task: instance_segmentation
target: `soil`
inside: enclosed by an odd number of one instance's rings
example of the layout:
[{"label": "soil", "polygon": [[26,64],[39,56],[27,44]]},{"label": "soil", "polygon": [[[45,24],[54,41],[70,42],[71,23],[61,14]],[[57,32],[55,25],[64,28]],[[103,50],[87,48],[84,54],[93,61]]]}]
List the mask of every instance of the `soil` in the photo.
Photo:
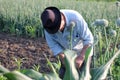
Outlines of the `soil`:
[{"label": "soil", "polygon": [[[3,33],[0,33],[0,61],[1,65],[10,70],[14,70],[18,69],[18,67],[17,63],[21,61],[21,69],[34,69],[32,68],[36,65],[37,67],[39,64],[40,68],[40,72],[49,72],[50,70],[48,66],[47,67],[47,62],[45,56],[46,54],[47,56],[47,58],[52,62],[56,61],[56,58],[52,56],[52,53],[49,48],[44,38],[35,38],[35,39],[20,37],[16,37],[16,36]],[[19,61],[16,61],[17,60]]]}]

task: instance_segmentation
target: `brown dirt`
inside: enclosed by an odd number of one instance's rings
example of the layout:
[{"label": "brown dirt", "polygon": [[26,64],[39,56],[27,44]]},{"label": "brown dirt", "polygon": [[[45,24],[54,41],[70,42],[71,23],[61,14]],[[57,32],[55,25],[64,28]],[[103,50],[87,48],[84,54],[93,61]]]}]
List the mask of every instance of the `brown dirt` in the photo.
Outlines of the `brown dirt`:
[{"label": "brown dirt", "polygon": [[10,35],[3,33],[1,34],[0,35],[0,59],[1,65],[2,65],[8,69],[10,70],[14,70],[18,69],[18,67],[15,60],[16,58],[19,62],[19,60],[22,60],[21,69],[28,69],[33,68],[34,65],[40,65],[40,72],[47,72],[51,70],[48,68],[46,62],[47,64],[44,54],[48,56],[46,57],[48,57],[50,61],[55,61],[56,59],[50,55],[52,54],[52,53],[48,47],[44,38],[38,38],[34,39],[26,38],[18,37]]}]

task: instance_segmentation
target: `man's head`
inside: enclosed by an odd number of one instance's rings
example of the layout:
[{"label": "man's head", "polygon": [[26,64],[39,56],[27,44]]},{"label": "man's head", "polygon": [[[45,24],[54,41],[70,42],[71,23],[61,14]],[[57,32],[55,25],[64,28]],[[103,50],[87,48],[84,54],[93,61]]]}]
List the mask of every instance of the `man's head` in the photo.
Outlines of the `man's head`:
[{"label": "man's head", "polygon": [[41,18],[43,26],[48,33],[52,34],[56,33],[59,29],[61,24],[61,13],[58,8],[54,7],[47,7],[43,12],[42,11]]}]

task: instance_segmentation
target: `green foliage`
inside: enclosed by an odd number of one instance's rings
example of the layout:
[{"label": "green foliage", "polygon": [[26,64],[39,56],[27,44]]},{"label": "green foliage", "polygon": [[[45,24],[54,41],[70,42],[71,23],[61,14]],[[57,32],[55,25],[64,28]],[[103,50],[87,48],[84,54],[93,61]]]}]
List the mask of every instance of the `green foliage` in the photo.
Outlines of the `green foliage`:
[{"label": "green foliage", "polygon": [[90,0],[93,1],[108,1],[106,2],[114,1],[118,1],[116,0]]},{"label": "green foliage", "polygon": [[1,77],[0,75],[0,80],[7,80],[7,78],[2,75]]},{"label": "green foliage", "polygon": [[[16,0],[18,1],[14,0],[9,0],[11,1],[4,0],[6,1],[0,0],[0,6],[1,4],[0,10],[1,14],[0,12],[0,30],[3,32],[5,32],[18,35],[20,36],[25,35],[23,36],[28,36],[33,37],[33,33],[30,35],[25,34],[26,30],[25,29],[26,26],[31,25],[29,26],[34,26],[35,30],[37,26],[38,27],[41,27],[40,19],[39,18],[39,13],[40,15],[39,11],[40,9],[39,7],[41,6],[37,7],[37,5],[35,8],[36,3],[39,4],[39,2],[34,3],[34,1],[30,0],[30,2],[28,1],[20,0],[22,1]],[[43,32],[39,32],[38,34],[38,31],[40,31],[43,28],[39,28],[37,29],[41,29],[39,30],[34,32],[35,31],[31,31],[38,37],[40,34],[40,37],[42,33],[43,35]],[[17,33],[16,31],[17,29]]]},{"label": "green foliage", "polygon": [[36,36],[36,28],[31,26],[25,26],[25,30],[27,35],[32,38],[35,38]]},{"label": "green foliage", "polygon": [[18,68],[19,71],[21,68],[21,64],[22,66],[23,59],[19,59],[15,58],[14,59]]},{"label": "green foliage", "polygon": [[112,70],[111,68],[112,72],[111,71],[112,74],[111,75],[113,76],[113,80],[119,80],[120,78],[119,73],[120,75],[120,70],[119,72],[120,68],[119,65],[120,67],[120,56],[118,56],[118,57],[114,62],[112,65]]},{"label": "green foliage", "polygon": [[32,79],[17,71],[11,71],[13,72],[5,73],[4,76],[7,77],[8,80],[32,80]]},{"label": "green foliage", "polygon": [[6,73],[11,72],[9,70],[5,68],[1,65],[0,66],[0,73],[3,74],[1,73]]},{"label": "green foliage", "polygon": [[64,59],[65,63],[66,70],[63,80],[79,80],[79,75],[75,66],[75,65],[74,61],[77,55],[74,51],[69,50],[65,50],[67,51],[64,51],[65,55],[65,61]]},{"label": "green foliage", "polygon": [[120,53],[120,50],[117,50],[119,51],[114,54],[114,55],[109,61],[98,68],[94,69],[95,70],[91,72],[93,73],[92,77],[94,77],[93,80],[99,80],[107,78],[108,71],[110,68],[112,64],[115,59],[116,58],[117,58]]},{"label": "green foliage", "polygon": [[34,70],[39,72],[40,69],[40,65],[34,65],[33,68]]},{"label": "green foliage", "polygon": [[43,80],[40,78],[44,75],[40,73],[39,72],[32,69],[24,69],[26,70],[21,70],[21,74],[22,73],[31,78],[35,80],[41,80],[39,79]]}]

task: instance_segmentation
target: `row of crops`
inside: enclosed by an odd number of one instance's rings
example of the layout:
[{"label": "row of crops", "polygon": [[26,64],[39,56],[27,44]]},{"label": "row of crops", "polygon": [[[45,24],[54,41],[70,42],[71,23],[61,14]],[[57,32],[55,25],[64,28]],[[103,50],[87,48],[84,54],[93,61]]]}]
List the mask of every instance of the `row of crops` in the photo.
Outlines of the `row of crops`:
[{"label": "row of crops", "polygon": [[[116,52],[119,53],[120,45],[120,34],[119,36],[120,30],[120,3],[118,2],[97,2],[89,1],[91,2],[76,0],[68,0],[70,1],[64,0],[28,0],[30,1],[24,0],[0,0],[0,32],[10,33],[11,35],[22,36],[33,38],[38,37],[44,37],[44,34],[40,19],[39,18],[40,13],[42,12],[45,7],[50,6],[56,6],[60,9],[72,9],[76,10],[83,15],[83,16],[87,22],[89,27],[91,30],[94,36],[94,54],[92,62],[91,68],[99,68],[98,71],[101,70],[101,72],[104,72],[106,67],[102,68],[102,71],[99,67],[104,64],[105,66],[109,60],[113,59],[112,57],[114,56]],[[108,79],[119,80],[120,78],[120,64],[119,62],[120,58],[117,54],[117,58],[111,63],[110,64],[109,70],[107,71]],[[93,77],[92,75],[92,80],[97,80],[97,78],[93,78],[98,75],[94,75]],[[38,80],[41,78],[37,77],[36,80]],[[56,73],[54,69],[53,68],[53,72]],[[67,75],[68,78],[71,75]],[[16,72],[14,73],[14,72],[12,73],[17,74]],[[4,72],[5,74],[7,73],[5,72]],[[63,79],[65,80],[67,78]]]},{"label": "row of crops", "polygon": [[[116,20],[118,14],[117,13],[119,12],[114,2],[83,2],[70,0],[68,1],[61,1],[63,0],[58,1],[54,0],[55,1],[48,0],[50,1],[44,0],[46,1],[36,0],[31,0],[27,1],[23,0],[18,1],[16,0],[8,0],[10,1],[4,0],[0,0],[0,31],[7,32],[7,33],[16,34],[18,36],[25,35],[31,37],[36,37],[43,36],[43,33],[39,16],[43,9],[47,6],[56,6],[61,9],[65,9],[63,8],[69,9],[73,9],[79,11],[83,16],[85,18],[89,25],[90,26],[93,21],[98,18],[103,18],[107,19],[114,24]],[[112,25],[111,23],[110,25]]]}]

